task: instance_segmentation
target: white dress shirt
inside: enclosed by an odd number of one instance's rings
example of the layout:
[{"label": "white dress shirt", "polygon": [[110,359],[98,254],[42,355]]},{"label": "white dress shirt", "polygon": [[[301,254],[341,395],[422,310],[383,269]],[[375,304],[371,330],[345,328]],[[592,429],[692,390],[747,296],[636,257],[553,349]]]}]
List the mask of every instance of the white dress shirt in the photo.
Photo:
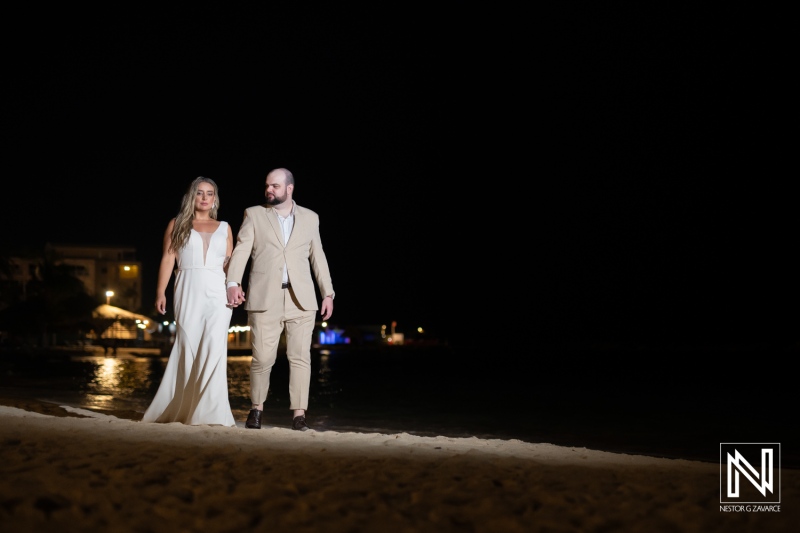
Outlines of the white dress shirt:
[{"label": "white dress shirt", "polygon": [[[287,244],[293,228],[294,218],[294,201],[293,204],[292,211],[285,217],[280,216],[276,210],[275,213],[282,229],[284,240],[284,245]],[[284,264],[282,283],[286,284],[289,282],[286,264]]]},{"label": "white dress shirt", "polygon": [[[292,199],[292,210],[285,218],[278,214],[277,210],[273,210],[282,229],[284,240],[284,245],[287,244],[293,228],[296,203]],[[288,273],[286,265],[284,263],[282,282],[284,284],[288,283]],[[240,285],[236,282],[229,281],[226,286],[229,287]]]}]

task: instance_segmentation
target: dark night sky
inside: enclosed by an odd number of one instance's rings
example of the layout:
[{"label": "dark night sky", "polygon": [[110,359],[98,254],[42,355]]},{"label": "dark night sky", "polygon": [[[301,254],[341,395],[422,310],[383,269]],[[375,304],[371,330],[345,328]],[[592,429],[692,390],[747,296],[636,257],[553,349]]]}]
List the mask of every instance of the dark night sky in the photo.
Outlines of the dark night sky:
[{"label": "dark night sky", "polygon": [[15,45],[6,51],[5,172],[3,218],[8,246],[42,246],[45,242],[132,245],[145,265],[145,303],[153,295],[162,234],[189,182],[199,174],[214,178],[220,186],[221,217],[238,229],[245,207],[262,203],[265,174],[282,165],[296,173],[295,201],[318,212],[337,296],[334,323],[375,325],[397,319],[400,329],[421,325],[455,342],[465,326],[474,340],[516,339],[521,329],[535,340],[721,344],[797,340],[796,217],[780,155],[788,144],[776,132],[781,110],[772,44],[759,37],[766,28],[741,7],[711,13],[632,5],[603,9],[573,6],[547,12],[470,11],[410,12],[407,7],[196,8],[186,10],[62,12],[18,13]]}]

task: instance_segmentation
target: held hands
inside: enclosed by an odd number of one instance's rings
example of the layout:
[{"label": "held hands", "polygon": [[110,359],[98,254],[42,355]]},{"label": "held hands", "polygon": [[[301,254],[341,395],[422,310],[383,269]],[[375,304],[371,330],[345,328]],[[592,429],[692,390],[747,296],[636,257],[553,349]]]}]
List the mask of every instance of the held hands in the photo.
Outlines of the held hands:
[{"label": "held hands", "polygon": [[240,286],[227,287],[227,294],[228,306],[233,308],[241,304],[245,301],[245,295]]}]

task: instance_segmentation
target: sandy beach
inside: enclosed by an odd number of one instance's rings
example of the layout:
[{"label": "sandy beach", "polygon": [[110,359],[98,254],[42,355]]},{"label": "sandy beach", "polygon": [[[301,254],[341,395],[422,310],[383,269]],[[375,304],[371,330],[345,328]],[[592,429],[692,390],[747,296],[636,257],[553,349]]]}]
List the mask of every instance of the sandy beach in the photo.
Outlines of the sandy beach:
[{"label": "sandy beach", "polygon": [[323,431],[296,432],[282,428],[247,429],[173,424],[147,424],[128,418],[30,400],[0,398],[0,435],[2,439],[1,531],[154,531],[433,532],[459,531],[490,532],[596,532],[615,531],[668,532],[790,532],[800,521],[800,470],[781,470],[782,500],[780,512],[721,512],[719,501],[719,464],[658,458],[516,441]]}]

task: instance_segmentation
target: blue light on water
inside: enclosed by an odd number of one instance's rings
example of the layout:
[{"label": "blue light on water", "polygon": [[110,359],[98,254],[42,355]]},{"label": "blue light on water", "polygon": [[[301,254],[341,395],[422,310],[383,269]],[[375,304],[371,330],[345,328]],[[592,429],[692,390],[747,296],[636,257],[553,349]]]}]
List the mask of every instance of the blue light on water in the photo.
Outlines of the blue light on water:
[{"label": "blue light on water", "polygon": [[318,334],[318,340],[320,345],[341,344],[349,344],[351,340],[347,337],[343,337],[343,330],[333,329],[328,329],[324,330],[320,330]]}]

